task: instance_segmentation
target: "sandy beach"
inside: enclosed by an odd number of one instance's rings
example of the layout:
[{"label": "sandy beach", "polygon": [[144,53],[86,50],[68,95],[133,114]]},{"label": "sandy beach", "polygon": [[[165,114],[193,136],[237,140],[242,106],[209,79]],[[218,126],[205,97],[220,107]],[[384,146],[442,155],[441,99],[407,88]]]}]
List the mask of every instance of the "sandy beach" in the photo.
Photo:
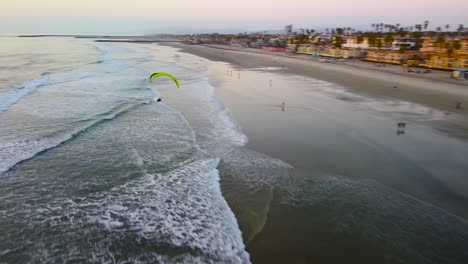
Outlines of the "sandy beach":
[{"label": "sandy beach", "polygon": [[[268,54],[233,51],[200,46],[182,46],[182,54],[162,46],[157,55],[170,61],[173,57],[182,66],[200,71],[213,87],[217,98],[227,107],[248,139],[247,147],[235,150],[222,159],[219,168],[223,195],[236,216],[245,242],[253,263],[434,263],[462,261],[466,256],[459,253],[460,248],[432,252],[434,248],[445,248],[452,239],[458,240],[457,245],[465,245],[468,226],[466,205],[468,201],[465,160],[468,136],[466,109],[455,109],[449,101],[467,97],[462,85],[446,84],[377,71],[358,69],[346,65],[326,64]],[[189,82],[181,89],[166,89],[161,91],[163,102],[183,114],[192,127],[204,126],[196,113],[200,102],[187,100],[183,94],[198,88]],[[461,238],[445,238],[444,232],[458,234]],[[396,125],[403,121],[406,126],[403,130]],[[442,87],[449,87],[446,92],[435,91]],[[431,246],[418,246],[429,241]],[[364,74],[372,74],[368,79]],[[202,134],[198,138],[206,140]]]},{"label": "sandy beach", "polygon": [[340,264],[468,264],[468,15],[468,1],[354,1],[345,6],[343,1],[225,1],[203,0],[165,1],[132,0],[112,1],[4,1],[0,13],[0,263],[103,263]]},{"label": "sandy beach", "polygon": [[[261,67],[285,67],[287,72],[308,76],[352,88],[357,93],[362,93],[375,96],[405,100],[420,103],[428,106],[435,107],[443,111],[468,114],[468,81],[449,79],[449,72],[436,72],[429,74],[420,74],[404,72],[401,67],[390,65],[386,67],[377,67],[370,63],[358,62],[338,63],[321,63],[306,56],[284,54],[248,48],[239,48],[230,46],[216,45],[205,46],[201,45],[186,45],[179,43],[171,43],[170,45],[181,49],[185,52],[207,58],[211,60],[228,62],[234,65],[250,68]],[[455,109],[457,102],[462,102],[462,109]]]},{"label": "sandy beach", "polygon": [[[468,182],[466,178],[468,149],[467,117],[465,108],[456,109],[450,100],[466,98],[462,85],[449,84],[444,92],[436,91],[443,83],[384,72],[331,63],[323,64],[305,59],[194,46],[192,52],[147,42],[127,43],[106,43],[60,38],[14,38],[10,47],[42,51],[25,53],[13,50],[8,71],[15,82],[23,78],[24,71],[41,72],[37,77],[0,94],[0,136],[0,193],[0,232],[6,236],[0,243],[0,259],[13,263],[31,260],[43,262],[97,262],[228,263],[357,263],[466,264],[468,243]],[[180,89],[168,78],[148,81],[149,74],[156,71],[168,71],[180,80]],[[38,45],[42,41],[43,47],[54,47],[48,54]]]}]

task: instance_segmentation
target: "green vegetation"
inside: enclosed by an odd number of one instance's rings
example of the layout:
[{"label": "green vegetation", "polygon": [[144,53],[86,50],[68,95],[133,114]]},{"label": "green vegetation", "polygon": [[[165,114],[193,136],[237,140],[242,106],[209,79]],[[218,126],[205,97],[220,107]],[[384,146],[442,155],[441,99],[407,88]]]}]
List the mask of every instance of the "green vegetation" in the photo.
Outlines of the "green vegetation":
[{"label": "green vegetation", "polygon": [[407,50],[407,48],[403,46],[402,45],[399,49],[399,53],[401,54],[405,54]]},{"label": "green vegetation", "polygon": [[335,36],[334,40],[334,44],[335,48],[341,48],[342,46],[343,38],[340,36]]},{"label": "green vegetation", "polygon": [[368,42],[370,46],[375,46],[376,44],[377,37],[376,36],[374,33],[370,33],[366,36],[368,37]]},{"label": "green vegetation", "polygon": [[385,44],[392,44],[394,42],[394,38],[392,33],[390,33],[386,35],[384,40]]},{"label": "green vegetation", "polygon": [[357,43],[360,44],[364,41],[364,37],[360,35],[357,37]]}]

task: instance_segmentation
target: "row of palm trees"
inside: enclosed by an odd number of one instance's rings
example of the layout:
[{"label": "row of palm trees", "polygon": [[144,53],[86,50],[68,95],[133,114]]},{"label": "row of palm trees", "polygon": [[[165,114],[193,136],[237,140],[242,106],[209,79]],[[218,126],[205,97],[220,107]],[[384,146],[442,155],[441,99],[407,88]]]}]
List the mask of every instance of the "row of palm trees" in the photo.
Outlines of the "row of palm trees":
[{"label": "row of palm trees", "polygon": [[[416,37],[420,35],[418,33],[426,32],[433,33],[432,35],[439,33],[441,33],[444,28],[445,32],[449,32],[452,25],[448,24],[436,27],[436,31],[429,31],[428,29],[430,24],[431,23],[427,20],[422,23],[404,27],[399,23],[394,24],[374,23],[372,25],[372,32],[383,33],[396,33],[401,36],[405,36],[408,34],[412,34],[416,36]],[[337,35],[344,35],[358,33],[362,33],[351,27],[339,27],[337,28],[326,28],[325,32],[334,36]],[[303,35],[312,36],[317,33],[315,29],[307,29],[301,28],[298,33],[298,35]],[[456,31],[460,34],[464,32],[468,32],[468,28],[461,24],[457,27]]]},{"label": "row of palm trees", "polygon": [[[375,23],[371,24],[373,31],[380,32],[386,31],[389,32],[407,31],[408,32],[416,31],[421,32],[422,30],[427,31],[428,28],[430,23],[428,20],[427,20],[420,24],[416,24],[413,26],[401,27],[399,22],[394,25],[390,24],[379,23]],[[436,29],[437,32],[441,32],[444,27],[445,31],[449,31],[451,26],[450,24],[447,24],[443,26],[445,27],[439,26],[437,26]],[[460,33],[464,32],[467,28],[462,24],[458,25],[458,26],[456,31]]]}]

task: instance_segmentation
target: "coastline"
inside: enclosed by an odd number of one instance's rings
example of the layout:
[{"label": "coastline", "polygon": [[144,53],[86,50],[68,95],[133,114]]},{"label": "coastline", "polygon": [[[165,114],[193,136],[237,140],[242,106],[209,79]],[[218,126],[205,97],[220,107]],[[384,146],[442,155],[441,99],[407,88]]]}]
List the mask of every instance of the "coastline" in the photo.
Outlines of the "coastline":
[{"label": "coastline", "polygon": [[[125,224],[104,228],[98,225],[97,230],[113,244],[114,235],[123,234],[108,253],[121,252],[132,254],[167,254],[179,262],[186,256],[194,262],[200,251],[203,261],[230,262],[224,256],[240,256],[239,263],[258,263],[394,263],[465,263],[468,240],[467,180],[468,130],[467,115],[450,114],[420,104],[394,99],[384,94],[380,97],[343,85],[301,75],[285,66],[262,67],[257,58],[250,55],[240,62],[251,64],[216,62],[169,47],[134,42],[132,50],[119,44],[103,45],[102,51],[109,51],[109,60],[80,66],[51,77],[54,81],[64,76],[65,82],[42,88],[40,92],[26,97],[7,116],[6,136],[13,127],[20,138],[30,138],[29,129],[17,129],[16,124],[32,125],[29,111],[41,110],[42,117],[52,117],[44,124],[63,128],[61,116],[90,116],[99,110],[112,116],[71,140],[15,167],[4,185],[4,193],[10,193],[10,178],[20,183],[17,194],[25,193],[41,177],[50,189],[60,189],[69,174],[72,187],[69,192],[48,192],[59,195],[43,205],[64,201],[58,208],[69,208],[68,198],[83,190],[85,199],[77,201],[77,215],[103,215],[103,224],[108,227],[111,219],[124,219]],[[48,223],[35,225],[35,218],[30,218],[34,228],[51,236],[35,236],[39,243],[28,252],[43,252],[43,241],[59,241]],[[170,80],[147,83],[148,71],[166,70],[181,80],[182,87],[178,90]],[[12,218],[24,213],[28,221],[31,212],[22,208],[23,199],[11,199],[7,206]],[[89,226],[64,224],[64,234],[86,239]],[[7,232],[19,246],[24,229],[22,224]],[[141,103],[141,107],[126,109],[119,106],[105,112],[111,102]],[[447,129],[450,124],[460,125],[452,129],[465,139],[433,129],[436,123]],[[140,239],[134,236],[134,230],[144,230],[150,226],[152,237]],[[312,67],[295,62],[306,59],[296,58],[290,68],[308,70]],[[161,103],[152,102],[155,94],[141,87],[153,89],[163,99]],[[265,63],[279,63],[277,57],[266,54]],[[396,122],[407,122],[405,133],[400,134]],[[82,72],[89,70],[98,73],[81,81]],[[83,258],[95,252],[84,243]],[[324,67],[340,67],[334,64],[318,64],[317,71]],[[97,206],[81,206],[91,200],[99,202]],[[131,68],[122,70],[120,58]],[[64,103],[73,106],[74,111],[61,107]],[[234,51],[226,59],[239,59]],[[2,196],[29,199],[36,196]],[[72,117],[71,124],[82,125]],[[39,136],[49,132],[38,129]],[[57,254],[68,256],[68,250]],[[171,238],[184,232],[184,237]],[[86,185],[72,184],[78,180]],[[75,226],[84,232],[77,234]],[[98,119],[108,116],[97,114]],[[62,240],[73,247],[74,243]]]},{"label": "coastline", "polygon": [[[392,263],[381,259],[385,255],[391,259],[402,258],[405,263],[440,263],[440,257],[447,263],[459,263],[447,256],[448,250],[433,251],[433,247],[421,249],[418,245],[430,241],[437,248],[443,248],[447,241],[442,234],[451,233],[463,245],[467,228],[466,185],[462,171],[465,163],[452,155],[438,157],[440,153],[460,153],[459,157],[465,156],[468,135],[462,126],[455,129],[464,140],[455,139],[455,133],[439,133],[434,123],[443,122],[444,127],[456,123],[466,127],[468,123],[461,110],[452,115],[405,101],[384,93],[374,96],[370,81],[380,86],[391,81],[369,78],[366,83],[358,72],[353,82],[363,84],[369,91],[361,89],[347,89],[348,85],[336,85],[336,81],[324,82],[301,76],[300,72],[279,65],[278,56],[229,51],[196,46],[190,51],[181,46],[182,57],[188,60],[194,55],[214,61],[204,72],[216,90],[216,97],[229,109],[250,141],[238,154],[245,159],[234,162],[222,159],[218,167],[223,195],[236,217],[243,235],[245,245],[253,263],[346,263]],[[253,159],[252,151],[291,164],[292,168],[279,167]],[[164,102],[174,106],[182,101],[176,90],[162,91]],[[400,121],[409,122],[407,134],[403,136],[395,133],[395,124]],[[319,68],[295,62],[289,64],[296,69],[305,71]],[[386,224],[393,225],[395,229],[372,229]],[[316,64],[320,66],[336,67],[342,65]],[[437,160],[438,160],[429,167],[426,160]],[[280,108],[283,99],[286,103],[285,111]],[[193,106],[180,112],[187,113],[192,110]],[[324,79],[311,74],[303,74],[318,79]],[[457,248],[452,251],[458,255],[461,250]],[[392,103],[385,109],[387,101]]]},{"label": "coastline", "polygon": [[[355,92],[376,97],[383,97],[413,102],[436,108],[446,112],[468,115],[468,82],[460,80],[445,79],[439,76],[433,77],[421,75],[402,73],[392,70],[388,71],[377,67],[370,70],[368,64],[360,65],[354,62],[348,63],[321,63],[303,56],[285,54],[247,48],[224,47],[220,45],[201,46],[176,43],[160,43],[164,45],[179,48],[183,52],[203,57],[210,60],[227,62],[233,65],[246,68],[269,67],[284,67],[286,72],[307,76],[334,83],[351,89]],[[462,104],[461,110],[456,108],[457,101]]]}]

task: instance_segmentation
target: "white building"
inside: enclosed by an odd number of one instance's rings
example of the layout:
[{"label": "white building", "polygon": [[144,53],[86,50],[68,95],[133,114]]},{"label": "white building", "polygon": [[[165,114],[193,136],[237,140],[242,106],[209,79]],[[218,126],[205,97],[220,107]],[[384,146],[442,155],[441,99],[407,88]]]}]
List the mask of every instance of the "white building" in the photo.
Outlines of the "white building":
[{"label": "white building", "polygon": [[392,44],[392,49],[398,50],[399,49],[402,47],[405,47],[406,49],[410,49],[415,47],[417,42],[411,39],[397,39],[399,40],[395,40]]},{"label": "white building", "polygon": [[285,26],[284,30],[284,34],[288,36],[292,34],[293,30],[293,25],[289,25]]},{"label": "white building", "polygon": [[358,49],[358,48],[363,49],[368,49],[370,46],[368,42],[368,38],[366,37],[364,37],[362,42],[360,43],[358,43],[358,37],[354,36],[346,38],[346,41],[347,42],[342,45],[343,48]]}]

